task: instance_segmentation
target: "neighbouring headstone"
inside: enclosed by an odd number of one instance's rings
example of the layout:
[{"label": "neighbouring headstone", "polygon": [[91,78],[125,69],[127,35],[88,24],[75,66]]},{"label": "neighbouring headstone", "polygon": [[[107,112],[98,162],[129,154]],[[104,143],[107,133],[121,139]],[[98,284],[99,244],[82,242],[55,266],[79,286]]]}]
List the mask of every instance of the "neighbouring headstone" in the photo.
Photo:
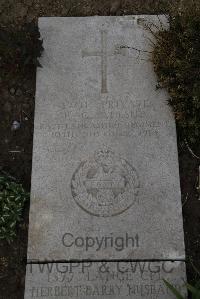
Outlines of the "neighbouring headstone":
[{"label": "neighbouring headstone", "polygon": [[[34,263],[32,271],[27,270],[25,299],[41,297],[52,298],[77,298],[123,298],[127,296],[134,298],[143,298],[143,292],[150,292],[150,298],[171,298],[166,289],[162,295],[154,293],[161,284],[163,289],[162,278],[170,279],[180,285],[185,275],[184,261],[185,257],[181,202],[175,122],[172,112],[167,104],[167,92],[156,89],[156,78],[151,60],[152,50],[151,45],[154,38],[151,32],[168,25],[164,16],[125,16],[120,17],[50,18],[39,18],[39,27],[44,43],[45,52],[41,60],[42,69],[38,69],[37,76],[31,200],[29,230],[28,261]],[[128,288],[129,278],[123,280],[122,293],[107,294],[107,289],[97,273],[98,261],[106,260],[112,271],[116,272],[117,260],[130,261],[175,261],[172,273],[159,270],[159,280],[148,268],[146,282],[134,272],[134,290]],[[63,277],[59,277],[57,268],[53,269],[55,281],[49,281],[49,273],[39,273],[38,267],[46,263],[51,266],[54,260],[57,266],[73,264],[61,264],[72,261],[93,261],[94,267],[88,268],[89,275],[75,272],[72,281],[65,281]],[[75,285],[81,291],[76,294],[69,290],[59,291],[63,284],[71,290]],[[93,294],[94,284],[99,288],[103,288],[105,293]],[[113,281],[106,280],[106,284],[119,285],[118,278],[114,276]],[[88,289],[87,275],[96,277],[96,281],[90,283]],[[34,291],[37,287],[43,290]]]}]

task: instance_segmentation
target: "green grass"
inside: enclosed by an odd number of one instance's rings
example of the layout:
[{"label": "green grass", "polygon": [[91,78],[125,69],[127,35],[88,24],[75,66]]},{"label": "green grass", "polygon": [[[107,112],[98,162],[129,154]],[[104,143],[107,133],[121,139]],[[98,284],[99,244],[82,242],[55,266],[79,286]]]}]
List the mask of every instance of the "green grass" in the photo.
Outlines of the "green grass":
[{"label": "green grass", "polygon": [[[199,281],[194,285],[196,286],[192,286],[191,284],[186,283],[185,286],[188,290],[192,297],[190,298],[195,299],[200,299],[200,281]],[[174,286],[165,280],[164,281],[165,284],[175,296],[178,299],[185,299],[184,295],[183,297],[182,295]]]},{"label": "green grass", "polygon": [[21,220],[23,209],[25,203],[29,198],[29,194],[23,189],[22,185],[17,183],[13,179],[8,176],[4,174],[0,174],[0,239],[4,239],[11,243],[16,236],[16,227],[17,223]]}]

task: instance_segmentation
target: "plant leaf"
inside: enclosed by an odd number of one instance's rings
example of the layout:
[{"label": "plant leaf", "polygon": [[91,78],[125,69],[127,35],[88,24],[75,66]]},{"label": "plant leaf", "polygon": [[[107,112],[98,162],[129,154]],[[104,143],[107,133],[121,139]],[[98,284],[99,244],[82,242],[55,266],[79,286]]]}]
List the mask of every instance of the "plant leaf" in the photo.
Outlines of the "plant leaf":
[{"label": "plant leaf", "polygon": [[188,290],[192,293],[193,296],[194,294],[194,298],[192,299],[199,299],[200,297],[200,290],[195,287],[194,287],[188,283],[187,282],[186,286]]},{"label": "plant leaf", "polygon": [[165,280],[163,278],[163,280],[165,284],[171,291],[176,297],[178,299],[185,299],[177,289],[176,291],[176,288],[171,284]]}]

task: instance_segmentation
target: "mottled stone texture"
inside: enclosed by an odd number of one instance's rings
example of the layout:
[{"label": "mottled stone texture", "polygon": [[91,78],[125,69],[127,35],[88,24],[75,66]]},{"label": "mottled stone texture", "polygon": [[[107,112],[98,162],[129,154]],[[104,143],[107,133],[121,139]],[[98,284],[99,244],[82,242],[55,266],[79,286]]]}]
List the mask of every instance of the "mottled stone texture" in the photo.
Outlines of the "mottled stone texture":
[{"label": "mottled stone texture", "polygon": [[156,78],[151,61],[151,41],[153,37],[147,27],[151,26],[152,30],[157,31],[162,22],[167,23],[163,16],[129,16],[124,17],[48,18],[39,18],[39,26],[45,49],[41,62],[43,68],[38,68],[37,79],[31,201],[28,255],[28,260],[68,261],[72,259],[112,260],[117,259],[156,259],[185,260],[184,245],[175,124],[172,112],[167,104],[168,96],[165,91],[156,89]]},{"label": "mottled stone texture", "polygon": [[75,298],[86,299],[90,298],[103,299],[131,299],[141,299],[145,298],[156,299],[173,299],[175,298],[163,283],[163,278],[173,284],[183,295],[187,292],[183,286],[185,278],[185,266],[184,262],[117,262],[107,262],[100,263],[64,264],[27,265],[27,270],[25,299],[48,298],[55,298],[59,299],[66,298]]}]

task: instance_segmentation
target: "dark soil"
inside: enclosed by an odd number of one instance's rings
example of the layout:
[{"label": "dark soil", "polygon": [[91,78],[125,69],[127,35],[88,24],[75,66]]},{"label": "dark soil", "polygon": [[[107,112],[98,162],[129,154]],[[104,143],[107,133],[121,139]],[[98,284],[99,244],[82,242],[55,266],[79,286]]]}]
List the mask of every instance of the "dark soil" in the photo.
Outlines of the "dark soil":
[{"label": "dark soil", "polygon": [[[35,70],[32,70],[20,76],[13,76],[8,82],[4,82],[0,72],[0,117],[1,121],[0,126],[1,131],[0,146],[0,168],[4,170],[22,182],[25,188],[29,191],[31,176],[32,148],[33,128],[34,106],[35,82]],[[94,0],[56,0],[52,1],[48,0],[0,0],[0,23],[7,28],[18,28],[26,22],[37,21],[38,16],[74,16],[99,15],[117,15],[143,13],[156,13],[166,11],[166,1],[139,0],[135,1],[131,0],[118,1],[104,0],[100,1]],[[200,161],[191,154],[184,142],[179,141],[179,157],[183,207],[186,248],[188,261],[187,265],[188,279],[191,281],[196,278],[192,267],[192,263],[200,270],[200,200],[198,200],[197,186],[198,180],[198,168]],[[27,204],[24,211],[23,220],[18,227],[18,236],[14,242],[10,244],[0,240],[0,298],[8,299],[12,298],[19,299],[23,299],[27,243],[28,222],[29,204]],[[19,129],[15,131],[10,130],[14,120],[19,121],[21,125]],[[0,57],[0,68],[2,59],[5,57]]]},{"label": "dark soil", "polygon": [[[190,152],[184,142],[178,141],[179,153],[180,176],[182,197],[183,209],[184,226],[185,238],[186,249],[187,265],[187,274],[189,282],[195,283],[200,278],[194,269],[194,267],[200,271],[200,194],[196,191],[200,180],[199,175],[199,171],[200,159],[195,158]],[[197,152],[200,153],[200,148]]]}]

